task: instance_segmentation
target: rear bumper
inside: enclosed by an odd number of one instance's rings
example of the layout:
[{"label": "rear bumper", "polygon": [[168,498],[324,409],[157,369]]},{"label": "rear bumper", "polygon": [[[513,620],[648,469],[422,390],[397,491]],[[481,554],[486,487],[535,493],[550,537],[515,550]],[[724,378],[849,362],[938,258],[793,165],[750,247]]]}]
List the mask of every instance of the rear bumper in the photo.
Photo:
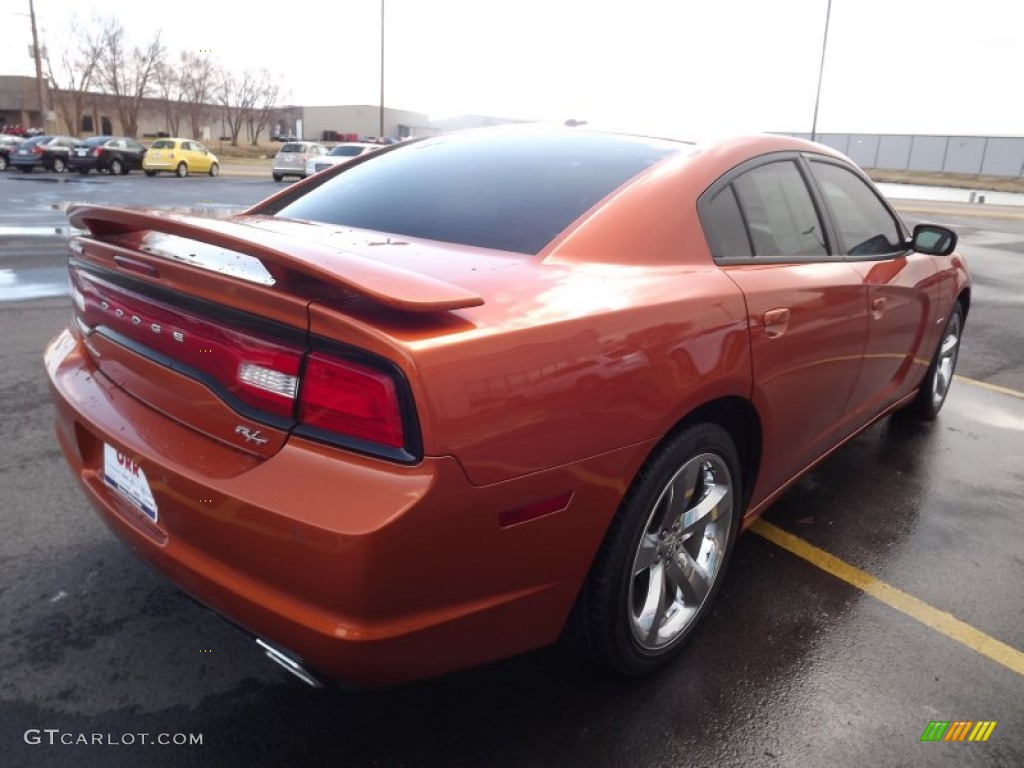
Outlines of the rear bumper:
[{"label": "rear bumper", "polygon": [[[47,348],[46,365],[57,408],[57,434],[64,455],[102,519],[133,551],[198,600],[328,676],[360,685],[386,684],[427,677],[519,653],[552,642],[558,635],[624,488],[612,478],[625,477],[647,452],[639,446],[485,488],[470,485],[457,461],[450,457],[427,458],[414,468],[356,455],[292,437],[271,459],[261,460],[186,428],[122,392],[94,368],[80,340],[66,330]],[[131,457],[146,474],[158,509],[155,524],[103,481],[103,443]],[[567,508],[530,522],[502,528],[499,514],[569,492],[573,494]]]}]

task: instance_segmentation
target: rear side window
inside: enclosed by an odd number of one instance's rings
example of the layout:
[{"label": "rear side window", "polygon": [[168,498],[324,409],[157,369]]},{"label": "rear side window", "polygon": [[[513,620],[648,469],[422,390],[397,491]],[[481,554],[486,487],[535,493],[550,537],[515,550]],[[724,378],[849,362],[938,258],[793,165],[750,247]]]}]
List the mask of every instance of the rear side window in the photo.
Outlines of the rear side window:
[{"label": "rear side window", "polygon": [[827,255],[826,242],[823,228],[802,175],[793,161],[779,161],[756,167],[738,178],[732,183],[747,223],[755,254],[761,256],[813,257]]},{"label": "rear side window", "polygon": [[167,140],[158,140],[151,145],[151,149],[174,149],[174,142]]},{"label": "rear side window", "polygon": [[732,258],[741,258],[754,256],[753,251],[733,187],[729,185],[719,192],[704,210],[702,219],[715,257]]},{"label": "rear side window", "polygon": [[831,163],[812,160],[810,165],[831,210],[842,241],[843,254],[856,257],[868,257],[902,252],[906,250],[900,228],[894,218],[866,183],[850,170]]},{"label": "rear side window", "polygon": [[687,145],[674,142],[583,132],[525,134],[512,131],[434,138],[378,154],[338,174],[278,211],[279,215],[428,239],[535,255],[583,213],[628,180]]}]

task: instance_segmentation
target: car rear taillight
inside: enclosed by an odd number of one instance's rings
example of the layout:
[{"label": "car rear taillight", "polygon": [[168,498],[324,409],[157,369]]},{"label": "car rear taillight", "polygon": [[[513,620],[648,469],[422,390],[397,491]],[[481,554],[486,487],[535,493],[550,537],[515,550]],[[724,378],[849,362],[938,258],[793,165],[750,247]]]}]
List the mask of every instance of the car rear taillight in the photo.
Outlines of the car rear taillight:
[{"label": "car rear taillight", "polygon": [[39,155],[43,154],[46,150],[41,146],[37,145],[32,148],[32,152],[35,154]]},{"label": "car rear taillight", "polygon": [[102,155],[103,151],[103,147],[98,147],[93,150],[93,154],[98,157],[98,156]]},{"label": "car rear taillight", "polygon": [[317,429],[395,448],[402,448],[406,441],[398,392],[393,378],[386,373],[351,361],[338,359],[320,352],[312,352],[307,358],[299,400],[299,419],[301,423]]},{"label": "car rear taillight", "polygon": [[[204,302],[148,287],[133,291],[134,279],[120,285],[78,267],[73,261],[71,271],[73,300],[82,333],[100,333],[186,376],[203,382],[237,411],[251,418],[307,437],[366,453],[405,462],[418,460],[421,447],[410,395],[402,373],[387,361],[357,350],[310,348],[306,333],[223,307],[207,306]],[[124,269],[129,260],[119,262]]]}]

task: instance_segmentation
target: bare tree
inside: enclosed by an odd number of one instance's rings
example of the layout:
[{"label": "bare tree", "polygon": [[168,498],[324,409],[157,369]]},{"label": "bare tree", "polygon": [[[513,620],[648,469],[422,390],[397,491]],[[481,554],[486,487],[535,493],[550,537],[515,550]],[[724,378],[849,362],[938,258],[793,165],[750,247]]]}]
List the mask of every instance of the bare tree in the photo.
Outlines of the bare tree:
[{"label": "bare tree", "polygon": [[203,55],[186,52],[182,54],[183,60],[182,87],[185,109],[190,119],[192,138],[200,139],[201,121],[207,104],[213,100],[215,88],[218,80],[218,71],[211,59]]},{"label": "bare tree", "polygon": [[187,87],[188,81],[191,76],[192,54],[180,51],[177,61],[161,61],[154,69],[154,85],[163,103],[165,115],[167,130],[172,136],[179,136],[183,107],[187,99]]},{"label": "bare tree", "polygon": [[78,134],[81,129],[79,122],[85,110],[89,90],[97,79],[102,50],[100,33],[87,29],[73,20],[70,29],[70,37],[65,44],[58,47],[61,52],[58,62],[52,61],[47,53],[46,64],[49,78],[55,89],[56,106],[70,133]]},{"label": "bare tree", "polygon": [[101,80],[107,91],[114,96],[123,131],[126,135],[135,136],[138,132],[139,110],[143,99],[153,92],[156,67],[165,59],[166,51],[161,41],[161,32],[157,32],[152,41],[144,49],[136,46],[129,49],[123,26],[116,19],[107,19],[101,34],[103,51],[100,61]]},{"label": "bare tree", "polygon": [[222,108],[231,138],[231,145],[238,147],[238,136],[256,104],[259,96],[259,77],[248,69],[239,76],[227,70],[220,70],[217,85],[217,100]]},{"label": "bare tree", "polygon": [[249,117],[249,125],[252,146],[258,146],[259,135],[266,129],[281,96],[281,84],[266,70],[261,70],[260,77],[257,85],[254,106]]}]

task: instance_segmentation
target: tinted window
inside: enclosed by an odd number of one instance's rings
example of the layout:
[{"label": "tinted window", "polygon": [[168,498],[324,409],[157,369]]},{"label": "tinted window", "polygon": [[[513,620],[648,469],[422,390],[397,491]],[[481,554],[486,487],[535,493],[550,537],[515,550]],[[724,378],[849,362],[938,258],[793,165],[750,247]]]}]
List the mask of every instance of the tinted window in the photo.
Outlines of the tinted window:
[{"label": "tinted window", "polygon": [[365,148],[357,145],[337,145],[329,154],[333,156],[356,156],[362,154]]},{"label": "tinted window", "polygon": [[84,144],[88,146],[99,146],[105,144],[105,142],[109,141],[109,137],[105,136],[98,136],[96,137],[92,137],[85,140]]},{"label": "tinted window", "polygon": [[279,211],[279,215],[435,240],[533,254],[538,252],[578,217],[626,181],[684,146],[678,143],[575,131],[553,132],[484,131],[477,134],[435,138],[379,154],[336,175]]},{"label": "tinted window", "polygon": [[866,183],[852,171],[831,163],[812,161],[811,166],[832,211],[842,242],[844,254],[854,256],[872,256],[905,251],[901,231],[894,218]]},{"label": "tinted window", "polygon": [[304,145],[296,143],[290,143],[283,146],[280,151],[283,153],[300,153],[306,150],[305,149]]},{"label": "tinted window", "polygon": [[803,178],[793,161],[780,161],[757,167],[736,179],[734,187],[748,225],[755,252],[757,256],[786,256],[803,257],[822,256],[826,254],[824,231]]},{"label": "tinted window", "polygon": [[733,187],[729,185],[717,194],[706,207],[702,209],[702,220],[707,232],[713,255],[717,257],[751,257],[753,253]]}]

